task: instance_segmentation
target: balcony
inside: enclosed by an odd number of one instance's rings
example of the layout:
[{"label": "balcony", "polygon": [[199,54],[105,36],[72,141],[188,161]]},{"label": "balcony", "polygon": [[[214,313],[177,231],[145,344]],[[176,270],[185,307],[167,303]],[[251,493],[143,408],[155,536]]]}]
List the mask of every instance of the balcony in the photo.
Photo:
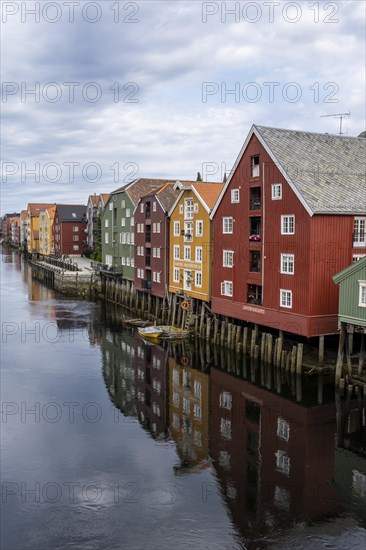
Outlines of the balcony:
[{"label": "balcony", "polygon": [[255,251],[251,251],[250,254],[249,270],[250,272],[259,273],[260,271],[260,252]]},{"label": "balcony", "polygon": [[261,241],[261,217],[251,217],[249,220],[249,240],[252,241],[257,241],[255,242]]}]

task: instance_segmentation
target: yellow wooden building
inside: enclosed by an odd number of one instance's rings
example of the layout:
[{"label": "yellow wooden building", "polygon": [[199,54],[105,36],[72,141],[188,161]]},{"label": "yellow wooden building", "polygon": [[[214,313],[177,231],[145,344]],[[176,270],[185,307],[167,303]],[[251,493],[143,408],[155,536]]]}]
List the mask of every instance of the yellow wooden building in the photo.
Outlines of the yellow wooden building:
[{"label": "yellow wooden building", "polygon": [[210,214],[218,198],[223,187],[223,183],[195,182],[181,182],[177,181],[174,189],[180,189],[180,193],[170,212],[170,246],[169,261],[170,265],[169,284],[169,291],[175,293],[182,293],[186,296],[205,301],[210,301],[211,293],[212,240],[212,222],[210,218]]},{"label": "yellow wooden building", "polygon": [[198,471],[206,468],[208,464],[209,398],[209,379],[208,374],[192,368],[178,364],[175,358],[170,356],[168,360],[169,382],[169,429],[176,444],[181,463],[176,469],[182,472],[191,470]]},{"label": "yellow wooden building", "polygon": [[27,209],[26,224],[26,243],[27,249],[29,253],[39,252],[39,217],[41,210],[50,207],[54,206],[54,204],[48,203],[28,203]]},{"label": "yellow wooden building", "polygon": [[49,255],[53,252],[52,229],[55,215],[56,205],[52,205],[47,208],[40,210],[39,219],[39,252],[42,254]]}]

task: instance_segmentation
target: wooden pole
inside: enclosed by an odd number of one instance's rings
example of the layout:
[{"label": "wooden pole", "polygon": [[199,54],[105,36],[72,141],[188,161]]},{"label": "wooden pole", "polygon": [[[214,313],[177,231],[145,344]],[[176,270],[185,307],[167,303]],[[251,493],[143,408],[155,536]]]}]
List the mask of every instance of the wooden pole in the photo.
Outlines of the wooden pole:
[{"label": "wooden pole", "polygon": [[360,351],[358,369],[358,374],[360,375],[362,374],[364,359],[364,333],[362,333],[361,336]]},{"label": "wooden pole", "polygon": [[243,351],[246,355],[247,351],[248,335],[248,327],[246,326],[243,331]]},{"label": "wooden pole", "polygon": [[303,350],[303,344],[299,342],[297,351],[296,368],[296,372],[297,374],[301,374],[302,372],[302,368]]},{"label": "wooden pole", "polygon": [[320,367],[322,367],[324,363],[324,335],[320,335],[322,336],[319,336],[319,352],[318,363]]},{"label": "wooden pole", "polygon": [[339,384],[339,382],[342,376],[343,364],[344,351],[345,339],[345,323],[341,321],[340,326],[340,333],[339,340],[338,353],[336,367],[336,378],[335,382],[337,387]]},{"label": "wooden pole", "polygon": [[297,348],[295,344],[292,348],[291,357],[291,363],[290,367],[291,373],[294,373],[296,369],[296,354]]}]

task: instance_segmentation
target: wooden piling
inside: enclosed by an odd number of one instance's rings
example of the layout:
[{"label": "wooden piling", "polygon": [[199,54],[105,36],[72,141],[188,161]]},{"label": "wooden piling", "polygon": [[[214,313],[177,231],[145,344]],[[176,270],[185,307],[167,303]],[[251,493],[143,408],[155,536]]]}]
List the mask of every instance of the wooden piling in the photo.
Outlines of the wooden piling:
[{"label": "wooden piling", "polygon": [[303,344],[301,343],[299,343],[297,347],[296,369],[296,373],[301,375],[302,371],[302,367],[303,351]]}]

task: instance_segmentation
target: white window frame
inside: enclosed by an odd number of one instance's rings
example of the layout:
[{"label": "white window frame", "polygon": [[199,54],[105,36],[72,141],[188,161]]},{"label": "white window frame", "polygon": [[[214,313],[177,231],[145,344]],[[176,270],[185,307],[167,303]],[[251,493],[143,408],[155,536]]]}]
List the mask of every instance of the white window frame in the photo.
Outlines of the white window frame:
[{"label": "white window frame", "polygon": [[184,248],[184,260],[189,261],[191,260],[191,246],[185,245]]},{"label": "white window frame", "polygon": [[77,226],[73,226],[73,232],[78,232],[79,231],[79,227]]},{"label": "white window frame", "polygon": [[122,199],[121,202],[121,208],[124,209],[125,207],[125,199]]},{"label": "white window frame", "polygon": [[79,235],[73,235],[73,241],[79,241]]},{"label": "white window frame", "polygon": [[195,249],[195,261],[202,264],[203,252],[202,246],[196,246]]},{"label": "white window frame", "polygon": [[160,247],[157,247],[156,250],[156,258],[159,258],[160,260],[161,255],[160,251]]},{"label": "white window frame", "polygon": [[180,260],[180,245],[174,245],[173,250],[173,258],[178,260],[179,258]]},{"label": "white window frame", "polygon": [[192,220],[193,218],[194,205],[193,204],[193,198],[186,198],[188,199],[184,199],[184,219],[188,220]]},{"label": "white window frame", "polygon": [[231,190],[231,203],[239,203],[240,201],[240,190],[237,188]]},{"label": "white window frame", "polygon": [[140,204],[140,212],[143,213],[144,211],[144,204],[142,201]]},{"label": "white window frame", "polygon": [[183,204],[180,204],[179,207],[179,214],[183,214]]},{"label": "white window frame", "polygon": [[195,229],[196,237],[202,237],[203,235],[203,220],[196,220],[196,225]]},{"label": "white window frame", "polygon": [[290,426],[288,422],[284,419],[282,417],[278,417],[277,420],[277,437],[278,437],[286,441],[286,442],[289,441],[290,431]]},{"label": "white window frame", "polygon": [[126,208],[126,212],[125,214],[126,218],[130,218],[131,214],[131,211],[129,207],[127,210]]},{"label": "white window frame", "polygon": [[223,225],[222,226],[222,233],[225,234],[233,234],[233,217],[223,217],[222,220]]},{"label": "white window frame", "polygon": [[107,228],[109,227],[109,219],[105,219],[104,227]]},{"label": "white window frame", "polygon": [[281,200],[282,198],[282,184],[278,183],[274,184],[272,184],[271,189],[271,196],[272,200]]},{"label": "white window frame", "polygon": [[358,281],[359,285],[359,299],[358,306],[361,307],[365,307],[366,309],[366,281],[362,280],[360,280]]},{"label": "white window frame", "polygon": [[157,202],[155,201],[153,201],[153,204],[152,211],[155,212],[157,211]]},{"label": "white window frame", "polygon": [[[353,247],[356,248],[362,248],[366,246],[366,218],[364,217],[355,217],[354,220],[354,226],[353,233],[354,231],[353,240]],[[358,234],[356,241],[355,239],[355,234]],[[363,235],[363,238],[361,238],[361,235]]]},{"label": "white window frame", "polygon": [[173,273],[173,282],[178,283],[179,283],[180,279],[180,269],[178,268],[174,268]]},{"label": "white window frame", "polygon": [[232,268],[233,266],[234,251],[230,250],[223,250],[223,267]]},{"label": "white window frame", "polygon": [[295,258],[294,254],[282,253],[281,252],[280,266],[280,270],[281,274],[287,274],[294,275],[294,266]]},{"label": "white window frame", "polygon": [[193,211],[194,213],[198,213],[199,209],[199,207],[198,203],[194,203],[193,207]]},{"label": "white window frame", "polygon": [[[259,169],[260,163],[259,155],[255,155],[251,157],[251,173],[252,177],[259,177],[260,173],[260,167]],[[255,159],[258,159],[258,164],[255,163]]]},{"label": "white window frame", "polygon": [[[280,289],[280,306],[285,308],[290,309],[293,307],[292,290],[284,289]],[[290,305],[286,304],[289,302]]]},{"label": "white window frame", "polygon": [[109,235],[106,231],[104,240],[105,244],[109,244]]},{"label": "white window frame", "polygon": [[285,451],[281,450],[279,450],[275,453],[276,459],[276,467],[277,471],[278,471],[288,476],[289,476],[290,470],[290,458]]},{"label": "white window frame", "polygon": [[[284,235],[294,235],[295,233],[295,215],[281,215],[281,234]],[[288,230],[291,224],[292,221],[293,228],[292,229],[294,230],[290,231]]]},{"label": "white window frame", "polygon": [[221,295],[226,296],[232,297],[233,295],[233,285],[232,281],[228,281],[226,280],[222,282],[221,283]]},{"label": "white window frame", "polygon": [[174,221],[173,230],[173,235],[176,236],[180,236],[180,222],[178,221]]},{"label": "white window frame", "polygon": [[202,286],[202,272],[200,271],[196,271],[195,274],[195,286],[199,288],[203,287]]},{"label": "white window frame", "polygon": [[79,245],[73,245],[73,249],[74,251],[78,251],[79,249]]}]

